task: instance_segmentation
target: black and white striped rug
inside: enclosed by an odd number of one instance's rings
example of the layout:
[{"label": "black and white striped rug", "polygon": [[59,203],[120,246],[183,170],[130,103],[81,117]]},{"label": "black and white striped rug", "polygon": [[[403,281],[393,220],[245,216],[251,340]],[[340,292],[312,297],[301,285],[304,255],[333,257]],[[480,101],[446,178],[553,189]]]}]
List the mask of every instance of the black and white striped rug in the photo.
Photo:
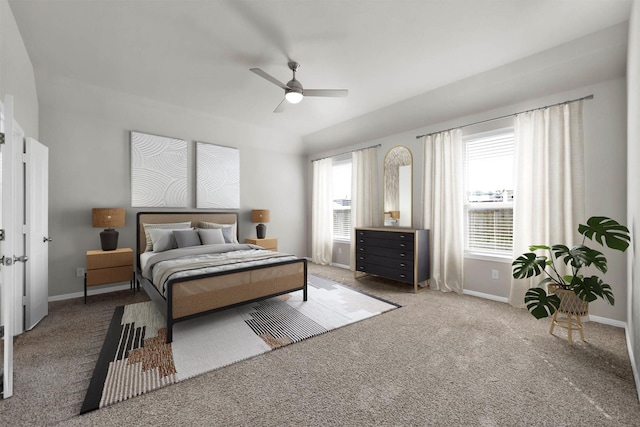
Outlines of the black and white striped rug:
[{"label": "black and white striped rug", "polygon": [[166,330],[163,317],[151,301],[123,306],[116,309],[80,413],[92,411],[192,377],[332,330],[395,309],[399,305],[372,297],[329,280],[311,275],[308,279],[308,301],[304,302],[299,291],[175,324],[172,344],[166,344]]}]

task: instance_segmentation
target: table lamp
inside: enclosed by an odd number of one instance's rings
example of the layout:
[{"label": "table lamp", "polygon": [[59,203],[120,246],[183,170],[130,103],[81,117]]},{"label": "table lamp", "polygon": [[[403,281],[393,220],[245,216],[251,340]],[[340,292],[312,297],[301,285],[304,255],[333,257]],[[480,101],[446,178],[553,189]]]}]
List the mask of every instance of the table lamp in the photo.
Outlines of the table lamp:
[{"label": "table lamp", "polygon": [[92,208],[92,226],[96,228],[105,228],[100,234],[102,251],[111,251],[117,248],[118,237],[119,233],[113,228],[125,226],[125,208]]},{"label": "table lamp", "polygon": [[252,223],[260,223],[256,227],[257,239],[261,239],[265,238],[266,234],[266,227],[264,224],[265,222],[269,222],[269,214],[270,216],[269,210],[252,210]]}]

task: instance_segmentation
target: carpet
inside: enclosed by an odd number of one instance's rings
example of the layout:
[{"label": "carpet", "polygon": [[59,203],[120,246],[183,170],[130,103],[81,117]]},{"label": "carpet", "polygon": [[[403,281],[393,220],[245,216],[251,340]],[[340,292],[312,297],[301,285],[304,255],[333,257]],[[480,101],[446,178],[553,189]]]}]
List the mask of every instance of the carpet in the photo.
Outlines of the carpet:
[{"label": "carpet", "polygon": [[116,307],[81,409],[81,414],[98,409],[195,376],[216,369],[280,348],[383,313],[399,307],[399,305],[370,296],[327,279],[308,275],[308,301],[302,301],[302,290],[174,324],[173,342],[167,345],[165,319],[152,301]]}]

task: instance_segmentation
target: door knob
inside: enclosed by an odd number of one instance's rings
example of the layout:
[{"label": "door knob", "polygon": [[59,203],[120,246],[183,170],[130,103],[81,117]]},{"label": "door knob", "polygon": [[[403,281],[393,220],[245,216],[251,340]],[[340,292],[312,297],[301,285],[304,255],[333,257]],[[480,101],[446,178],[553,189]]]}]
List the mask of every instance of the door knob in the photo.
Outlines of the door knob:
[{"label": "door knob", "polygon": [[14,256],[12,257],[2,256],[2,258],[0,258],[0,265],[10,266],[14,264],[16,262],[26,262],[29,258],[25,255],[18,257]]},{"label": "door knob", "polygon": [[44,243],[49,242],[53,241],[52,240],[52,238],[50,237],[43,237],[43,241]]}]

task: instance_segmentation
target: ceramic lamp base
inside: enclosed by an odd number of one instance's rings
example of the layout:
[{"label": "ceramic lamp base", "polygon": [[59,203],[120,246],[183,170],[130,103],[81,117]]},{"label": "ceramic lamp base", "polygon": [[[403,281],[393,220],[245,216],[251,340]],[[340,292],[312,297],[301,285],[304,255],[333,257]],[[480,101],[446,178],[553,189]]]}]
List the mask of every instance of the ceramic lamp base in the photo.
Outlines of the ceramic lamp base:
[{"label": "ceramic lamp base", "polygon": [[103,251],[114,251],[117,247],[118,238],[119,234],[116,230],[112,229],[106,229],[100,233],[101,245]]},{"label": "ceramic lamp base", "polygon": [[266,235],[266,226],[263,224],[258,224],[256,227],[257,238],[260,239],[264,239]]}]

